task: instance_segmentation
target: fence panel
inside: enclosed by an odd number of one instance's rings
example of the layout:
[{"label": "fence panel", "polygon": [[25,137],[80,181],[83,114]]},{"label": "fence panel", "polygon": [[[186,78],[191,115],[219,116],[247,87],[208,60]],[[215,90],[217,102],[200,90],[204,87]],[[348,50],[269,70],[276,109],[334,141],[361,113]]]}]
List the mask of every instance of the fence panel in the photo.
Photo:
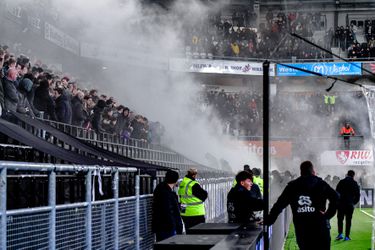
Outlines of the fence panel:
[{"label": "fence panel", "polygon": [[145,249],[145,250],[153,248],[154,238],[152,231],[152,202],[153,198],[152,195],[145,195],[140,198],[140,227],[139,225],[140,233],[140,249]]},{"label": "fence panel", "polygon": [[84,249],[86,244],[85,223],[86,208],[83,206],[78,207],[70,208],[57,209],[56,214],[56,249]]},{"label": "fence panel", "polygon": [[10,249],[48,249],[49,243],[49,214],[48,210],[47,212],[39,212],[23,214],[7,215],[7,248]]},{"label": "fence panel", "polygon": [[[147,192],[151,191],[152,180],[146,175],[136,175],[136,182],[125,181],[136,190],[136,196],[118,198],[118,194],[114,193],[114,197],[110,199],[91,202],[92,186],[90,180],[97,181],[93,177],[93,172],[97,171],[108,172],[114,168],[108,167],[80,166],[44,164],[32,164],[16,162],[0,162],[0,171],[7,180],[7,169],[11,169],[14,176],[14,171],[27,171],[49,173],[48,183],[50,192],[48,199],[48,206],[10,210],[0,214],[1,218],[5,223],[0,224],[0,231],[5,232],[5,236],[1,236],[4,240],[0,246],[0,249],[114,249],[132,249],[153,249],[154,237],[152,230],[152,194],[139,195],[141,177],[146,187]],[[56,192],[55,177],[56,171],[87,175],[82,180],[86,180],[86,202],[59,205],[55,206]],[[228,191],[226,187],[230,187],[231,178],[211,178],[201,180],[202,186],[209,192],[209,198],[206,202],[207,221],[216,222],[218,217],[225,217],[226,205],[221,203],[225,202],[225,198]],[[119,168],[112,176],[112,188],[117,190],[119,181],[118,172],[124,172],[136,174],[136,168]],[[0,191],[6,199],[7,193],[3,186]],[[116,211],[118,203],[118,218]]]},{"label": "fence panel", "polygon": [[93,249],[113,249],[115,244],[114,239],[114,227],[113,229],[114,221],[113,222],[114,214],[114,202],[104,202],[100,204],[93,204],[92,207],[92,245]]},{"label": "fence panel", "polygon": [[135,197],[131,197],[131,198],[124,200],[120,200],[119,205],[119,249],[134,249],[135,247],[135,236],[136,238],[134,227],[135,229],[135,201],[136,201]]}]

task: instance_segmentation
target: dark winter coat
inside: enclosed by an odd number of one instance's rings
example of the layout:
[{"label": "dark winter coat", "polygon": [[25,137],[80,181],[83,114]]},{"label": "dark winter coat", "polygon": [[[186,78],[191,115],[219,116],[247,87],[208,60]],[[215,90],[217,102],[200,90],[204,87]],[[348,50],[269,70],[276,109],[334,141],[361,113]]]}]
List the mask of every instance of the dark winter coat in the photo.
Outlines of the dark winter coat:
[{"label": "dark winter coat", "polygon": [[102,128],[102,116],[104,109],[104,107],[101,107],[97,105],[94,108],[91,123],[92,121],[92,128],[98,133],[102,133],[106,131]]},{"label": "dark winter coat", "polygon": [[37,110],[45,112],[47,118],[51,120],[57,120],[55,110],[55,102],[51,96],[50,97],[49,91],[48,82],[44,82],[42,81],[40,85],[36,88],[34,98],[34,106]]},{"label": "dark winter coat", "polygon": [[31,106],[29,102],[27,97],[27,93],[24,90],[20,89],[18,94],[18,98],[19,100],[17,106],[17,111],[18,113],[27,114],[33,117],[35,117],[35,115]]},{"label": "dark winter coat", "polygon": [[347,177],[341,180],[340,181],[337,186],[336,189],[340,196],[339,201],[339,205],[349,205],[353,206],[359,202],[360,196],[360,192],[359,187],[357,183],[352,177],[348,176]]},{"label": "dark winter coat", "polygon": [[[338,196],[337,192],[328,185],[325,181],[318,177],[312,175],[310,176],[302,176],[288,183],[288,184],[272,208],[269,215],[269,224],[273,224],[278,216],[286,206],[291,205],[293,216],[293,220],[296,230],[300,227],[306,227],[306,225],[313,225],[324,224],[329,225],[329,220],[335,215],[337,206]],[[326,208],[326,203],[329,199],[329,205],[327,210]]]},{"label": "dark winter coat", "polygon": [[230,223],[247,223],[253,220],[253,211],[259,211],[263,209],[263,200],[255,198],[253,193],[245,188],[241,185],[238,182],[235,187],[232,188],[228,194],[227,199],[227,203],[228,219]]},{"label": "dark winter coat", "polygon": [[72,111],[70,103],[67,96],[64,93],[58,97],[55,101],[56,105],[56,109],[55,107],[57,119],[60,122],[68,124],[71,124],[72,116]]},{"label": "dark winter coat", "polygon": [[15,81],[12,81],[6,78],[3,79],[4,99],[5,109],[8,110],[15,112],[16,112],[17,108],[17,105],[19,100],[18,96],[18,92]]},{"label": "dark winter coat", "polygon": [[153,196],[152,215],[152,229],[154,233],[161,232],[170,232],[175,230],[177,234],[182,234],[182,221],[180,215],[180,211],[178,203],[178,199],[176,194],[170,187],[166,182],[162,182],[155,188]]},{"label": "dark winter coat", "polygon": [[1,79],[0,80],[0,105],[3,109],[5,105],[4,102],[4,92],[3,83]]},{"label": "dark winter coat", "polygon": [[78,98],[78,96],[75,96],[72,100],[72,125],[78,126],[82,126],[86,118],[85,113],[83,109],[83,101]]}]

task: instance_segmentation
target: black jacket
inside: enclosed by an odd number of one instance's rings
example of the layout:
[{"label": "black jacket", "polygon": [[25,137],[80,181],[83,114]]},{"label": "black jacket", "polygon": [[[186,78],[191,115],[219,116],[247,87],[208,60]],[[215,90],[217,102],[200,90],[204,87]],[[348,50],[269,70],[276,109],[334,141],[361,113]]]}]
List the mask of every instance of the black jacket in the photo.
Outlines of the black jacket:
[{"label": "black jacket", "polygon": [[59,122],[62,122],[67,124],[71,124],[72,116],[72,111],[70,103],[67,96],[64,93],[58,97],[55,101],[56,105],[56,115]]},{"label": "black jacket", "polygon": [[351,177],[347,176],[347,177],[341,180],[340,181],[337,186],[336,189],[340,196],[339,201],[339,205],[349,205],[353,206],[359,202],[360,196],[360,192],[359,187],[356,181]]},{"label": "black jacket", "polygon": [[262,199],[258,199],[254,197],[254,193],[246,189],[241,185],[238,182],[235,187],[231,188],[228,194],[227,199],[227,205],[228,217],[229,223],[245,223],[250,222],[253,218],[253,211],[259,211],[263,209],[263,204],[264,204]]},{"label": "black jacket", "polygon": [[16,112],[17,110],[17,105],[19,101],[19,97],[18,93],[17,86],[16,82],[10,80],[6,78],[3,79],[4,100],[5,105],[5,109],[8,110]]},{"label": "black jacket", "polygon": [[93,110],[93,113],[91,121],[92,123],[92,128],[98,133],[102,133],[106,131],[102,128],[102,116],[104,108],[100,106],[96,105]]},{"label": "black jacket", "polygon": [[[315,225],[328,224],[329,220],[335,215],[337,206],[338,195],[335,190],[330,187],[325,181],[318,177],[312,175],[310,176],[302,176],[288,183],[288,184],[272,208],[269,215],[269,219],[266,223],[270,225],[274,223],[279,215],[286,206],[291,205],[293,216],[293,220],[295,227],[310,225]],[[326,201],[329,200],[329,205],[326,211]]]},{"label": "black jacket", "polygon": [[83,123],[87,117],[85,115],[83,108],[83,101],[78,98],[80,97],[76,96],[74,96],[71,102],[72,106],[72,125],[78,126],[82,126]]},{"label": "black jacket", "polygon": [[44,111],[48,117],[46,116],[48,119],[53,120],[57,120],[55,110],[55,103],[52,97],[50,96],[49,91],[48,82],[42,82],[35,90],[34,100],[34,104],[33,102],[35,108],[40,111]]},{"label": "black jacket", "polygon": [[182,232],[182,221],[180,215],[180,211],[178,203],[178,199],[176,194],[170,187],[166,182],[161,182],[163,183],[158,184],[154,191],[153,197],[152,216],[152,226],[153,232],[170,232],[174,230],[179,234],[183,233]]}]

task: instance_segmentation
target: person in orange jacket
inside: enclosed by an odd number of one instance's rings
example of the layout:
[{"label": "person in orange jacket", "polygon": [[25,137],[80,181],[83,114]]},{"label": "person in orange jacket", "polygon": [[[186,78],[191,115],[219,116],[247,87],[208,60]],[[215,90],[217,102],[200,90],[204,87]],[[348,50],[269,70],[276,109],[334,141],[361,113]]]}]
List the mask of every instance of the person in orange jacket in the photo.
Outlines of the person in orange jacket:
[{"label": "person in orange jacket", "polygon": [[355,131],[354,130],[350,125],[348,122],[341,128],[340,133],[340,135],[343,136],[344,140],[344,145],[345,149],[350,149],[350,137],[355,135]]}]

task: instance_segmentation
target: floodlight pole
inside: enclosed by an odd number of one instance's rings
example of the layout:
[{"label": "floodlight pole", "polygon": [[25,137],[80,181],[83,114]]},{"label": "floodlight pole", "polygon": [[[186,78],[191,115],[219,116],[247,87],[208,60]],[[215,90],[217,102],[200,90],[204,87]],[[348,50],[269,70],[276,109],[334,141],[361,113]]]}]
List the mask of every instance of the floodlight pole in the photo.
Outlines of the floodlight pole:
[{"label": "floodlight pole", "polygon": [[[268,222],[269,204],[269,136],[270,128],[269,130],[270,110],[270,89],[269,72],[270,64],[267,60],[263,62],[263,183],[264,181],[263,190],[264,207],[263,214],[263,220]],[[270,250],[269,237],[269,227],[264,222],[263,229],[264,250]]]}]

